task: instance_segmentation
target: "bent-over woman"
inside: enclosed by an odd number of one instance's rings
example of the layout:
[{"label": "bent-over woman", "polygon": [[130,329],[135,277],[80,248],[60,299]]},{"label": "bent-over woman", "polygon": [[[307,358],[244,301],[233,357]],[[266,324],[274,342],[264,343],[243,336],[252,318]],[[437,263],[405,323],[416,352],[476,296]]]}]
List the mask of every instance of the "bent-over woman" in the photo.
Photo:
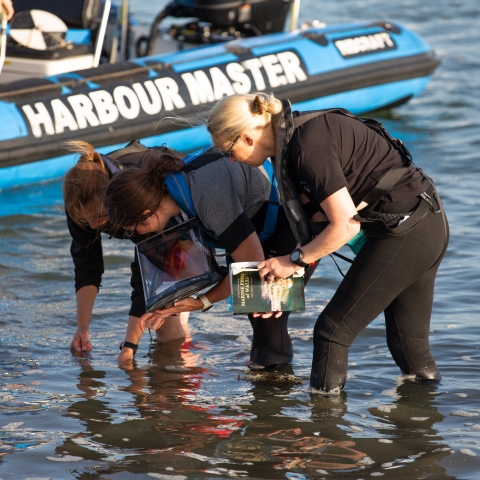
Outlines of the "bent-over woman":
[{"label": "bent-over woman", "polygon": [[[297,245],[292,231],[282,209],[277,206],[278,212],[273,234],[270,238],[259,241],[271,213],[269,209],[271,192],[275,187],[264,170],[252,168],[240,163],[231,163],[225,153],[219,153],[215,148],[210,150],[186,165],[171,155],[163,155],[161,159],[150,159],[143,168],[120,171],[109,183],[105,200],[110,221],[134,235],[163,231],[169,221],[176,217],[190,218],[175,201],[166,184],[168,175],[180,173],[188,186],[191,198],[204,232],[216,238],[219,247],[223,248],[235,262],[248,261],[261,261],[273,256],[289,252]],[[293,355],[292,346],[287,327],[289,312],[284,312],[277,318],[265,318],[261,315],[249,315],[253,330],[253,336],[250,365],[264,367],[290,363]],[[163,316],[186,311],[205,310],[215,303],[230,296],[230,285],[228,276],[205,294],[196,298],[190,297],[178,302],[173,306],[142,318],[142,327],[155,328],[163,322]]]},{"label": "bent-over woman", "polygon": [[[91,350],[90,335],[90,326],[94,303],[100,288],[104,267],[101,232],[113,237],[121,239],[127,238],[124,231],[113,227],[108,221],[107,213],[103,202],[105,191],[110,180],[116,172],[124,168],[134,168],[151,156],[170,151],[167,147],[148,149],[135,140],[127,146],[106,156],[98,153],[87,142],[73,141],[67,145],[69,149],[80,154],[78,161],[66,174],[63,184],[63,192],[68,228],[72,238],[70,250],[74,266],[77,313],[77,328],[71,343],[71,348],[78,352]],[[124,362],[132,359],[137,349],[141,333],[138,326],[138,320],[145,312],[143,289],[138,263],[136,259],[131,265],[132,272],[131,281],[132,288],[131,305],[125,338],[120,347],[119,361]],[[178,317],[173,317],[160,329],[156,332],[158,342],[164,342],[184,337],[188,334],[188,313]]]},{"label": "bent-over woman", "polygon": [[280,100],[268,93],[229,96],[219,101],[208,115],[207,127],[216,145],[223,150],[228,150],[231,160],[258,167],[269,157],[274,161],[283,204],[301,245],[287,254],[276,256],[261,263],[260,275],[286,278],[299,268],[330,254],[357,235],[362,228],[366,241],[334,295],[318,318],[314,330],[314,348],[310,383],[314,390],[325,393],[339,392],[346,381],[349,348],[358,334],[380,314],[384,313],[388,348],[403,373],[420,380],[440,380],[440,374],[429,348],[429,332],[436,273],[448,245],[448,226],[442,206],[431,179],[412,163],[410,153],[374,120],[362,121],[342,109],[304,114],[292,112],[289,100]]}]

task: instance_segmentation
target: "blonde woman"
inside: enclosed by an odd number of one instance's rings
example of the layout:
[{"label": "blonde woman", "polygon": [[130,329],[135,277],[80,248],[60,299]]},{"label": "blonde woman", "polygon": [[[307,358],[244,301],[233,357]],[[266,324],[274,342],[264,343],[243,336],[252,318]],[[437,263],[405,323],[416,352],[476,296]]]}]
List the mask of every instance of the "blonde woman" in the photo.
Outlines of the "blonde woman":
[{"label": "blonde woman", "polygon": [[430,351],[429,334],[435,276],[448,244],[448,225],[441,203],[431,180],[411,162],[411,155],[399,142],[392,139],[379,123],[372,119],[365,122],[340,109],[303,114],[292,112],[289,100],[279,100],[269,93],[226,96],[214,106],[207,120],[207,127],[217,147],[229,153],[231,159],[259,168],[267,156],[274,159],[276,173],[287,214],[301,245],[289,254],[268,259],[260,264],[260,274],[285,279],[298,269],[333,252],[363,230],[368,238],[333,297],[319,316],[314,329],[314,349],[310,384],[317,393],[335,393],[343,389],[346,380],[349,348],[356,336],[380,314],[384,312],[388,348],[401,371],[419,381],[439,381],[440,374]]}]

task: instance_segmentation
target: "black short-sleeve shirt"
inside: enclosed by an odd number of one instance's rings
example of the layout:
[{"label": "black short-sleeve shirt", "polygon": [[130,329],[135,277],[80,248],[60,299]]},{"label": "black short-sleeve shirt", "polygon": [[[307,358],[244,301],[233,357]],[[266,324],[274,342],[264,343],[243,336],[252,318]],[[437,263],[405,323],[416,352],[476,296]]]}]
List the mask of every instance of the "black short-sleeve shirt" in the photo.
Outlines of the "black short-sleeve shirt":
[{"label": "black short-sleeve shirt", "polygon": [[[335,192],[345,187],[357,206],[388,170],[403,163],[401,156],[385,138],[356,119],[332,112],[309,120],[295,130],[289,146],[289,163],[295,176],[306,185],[313,197],[320,203]],[[391,191],[381,199],[390,202],[397,202],[423,193],[431,183],[416,166],[412,165]],[[294,112],[294,116],[298,116],[298,112]]]}]

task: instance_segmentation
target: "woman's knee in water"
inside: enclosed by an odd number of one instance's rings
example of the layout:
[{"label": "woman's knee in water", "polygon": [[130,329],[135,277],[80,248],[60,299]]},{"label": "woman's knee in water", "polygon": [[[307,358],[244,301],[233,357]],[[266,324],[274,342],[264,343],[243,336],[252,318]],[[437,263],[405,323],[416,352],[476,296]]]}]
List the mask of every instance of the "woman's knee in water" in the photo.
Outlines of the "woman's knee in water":
[{"label": "woman's knee in water", "polygon": [[325,340],[333,342],[347,347],[351,346],[357,335],[350,330],[343,321],[337,322],[328,317],[327,315],[322,312],[322,314],[318,318],[314,328],[314,343],[320,341]]}]

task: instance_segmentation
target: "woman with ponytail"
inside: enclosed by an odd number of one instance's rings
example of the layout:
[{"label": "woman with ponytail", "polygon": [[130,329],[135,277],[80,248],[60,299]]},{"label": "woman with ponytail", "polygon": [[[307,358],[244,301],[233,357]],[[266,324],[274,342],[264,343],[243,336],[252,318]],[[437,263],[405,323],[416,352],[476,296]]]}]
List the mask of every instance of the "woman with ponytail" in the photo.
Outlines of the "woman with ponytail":
[{"label": "woman with ponytail", "polygon": [[381,124],[372,119],[359,119],[346,110],[336,109],[304,113],[292,112],[290,101],[276,99],[272,94],[258,93],[225,97],[214,106],[207,119],[207,127],[216,146],[227,153],[231,159],[259,168],[268,156],[273,160],[282,202],[299,244],[289,254],[268,259],[260,264],[260,275],[286,279],[297,270],[334,252],[362,231],[362,247],[333,297],[319,316],[314,329],[314,348],[310,384],[316,393],[338,393],[344,386],[347,374],[348,350],[357,335],[384,311],[388,348],[403,373],[418,381],[439,381],[440,373],[430,352],[429,335],[435,277],[448,243],[448,225],[441,202],[431,179],[412,163],[412,156],[399,140],[393,139]]},{"label": "woman with ponytail", "polygon": [[[183,166],[181,174],[188,187],[189,194],[204,233],[214,239],[216,244],[230,255],[235,262],[250,261],[260,262],[275,255],[290,252],[297,244],[283,210],[276,201],[277,215],[272,234],[268,239],[263,235],[269,210],[272,190],[277,193],[264,169],[255,169],[241,163],[230,163],[228,155],[213,148]],[[189,217],[174,200],[175,195],[166,179],[169,174],[178,172],[177,166],[170,162],[168,156],[164,155],[162,161],[152,157],[142,168],[124,170],[116,174],[108,186],[105,202],[110,222],[133,235],[162,232],[170,221],[186,221]],[[271,315],[249,316],[253,331],[253,336],[250,363],[250,367],[275,367],[289,364],[293,356],[292,344],[288,332],[287,324],[289,312],[282,312],[275,319],[267,318]],[[230,295],[230,285],[228,276],[205,294],[196,298],[190,297],[177,302],[174,306],[144,316],[141,320],[141,327],[158,328],[166,316],[181,312],[198,310],[205,311],[214,304]]]},{"label": "woman with ponytail", "polygon": [[[93,305],[99,290],[104,269],[101,232],[120,239],[127,238],[124,231],[113,227],[109,222],[104,202],[105,191],[113,175],[122,168],[133,168],[151,156],[156,157],[165,152],[171,156],[173,162],[180,167],[182,159],[168,148],[148,149],[134,140],[126,148],[113,152],[106,156],[100,154],[88,143],[80,141],[67,142],[67,148],[79,154],[78,162],[67,172],[63,184],[63,193],[68,227],[72,238],[71,253],[75,269],[75,283],[77,310],[77,328],[70,346],[76,352],[91,351],[89,327],[93,310]],[[132,264],[132,301],[125,340],[121,345],[118,360],[124,362],[132,360],[142,333],[138,326],[138,320],[145,312],[142,283],[137,259]],[[161,329],[157,330],[157,341],[163,342],[188,336],[188,313],[180,316],[172,317]]]}]

